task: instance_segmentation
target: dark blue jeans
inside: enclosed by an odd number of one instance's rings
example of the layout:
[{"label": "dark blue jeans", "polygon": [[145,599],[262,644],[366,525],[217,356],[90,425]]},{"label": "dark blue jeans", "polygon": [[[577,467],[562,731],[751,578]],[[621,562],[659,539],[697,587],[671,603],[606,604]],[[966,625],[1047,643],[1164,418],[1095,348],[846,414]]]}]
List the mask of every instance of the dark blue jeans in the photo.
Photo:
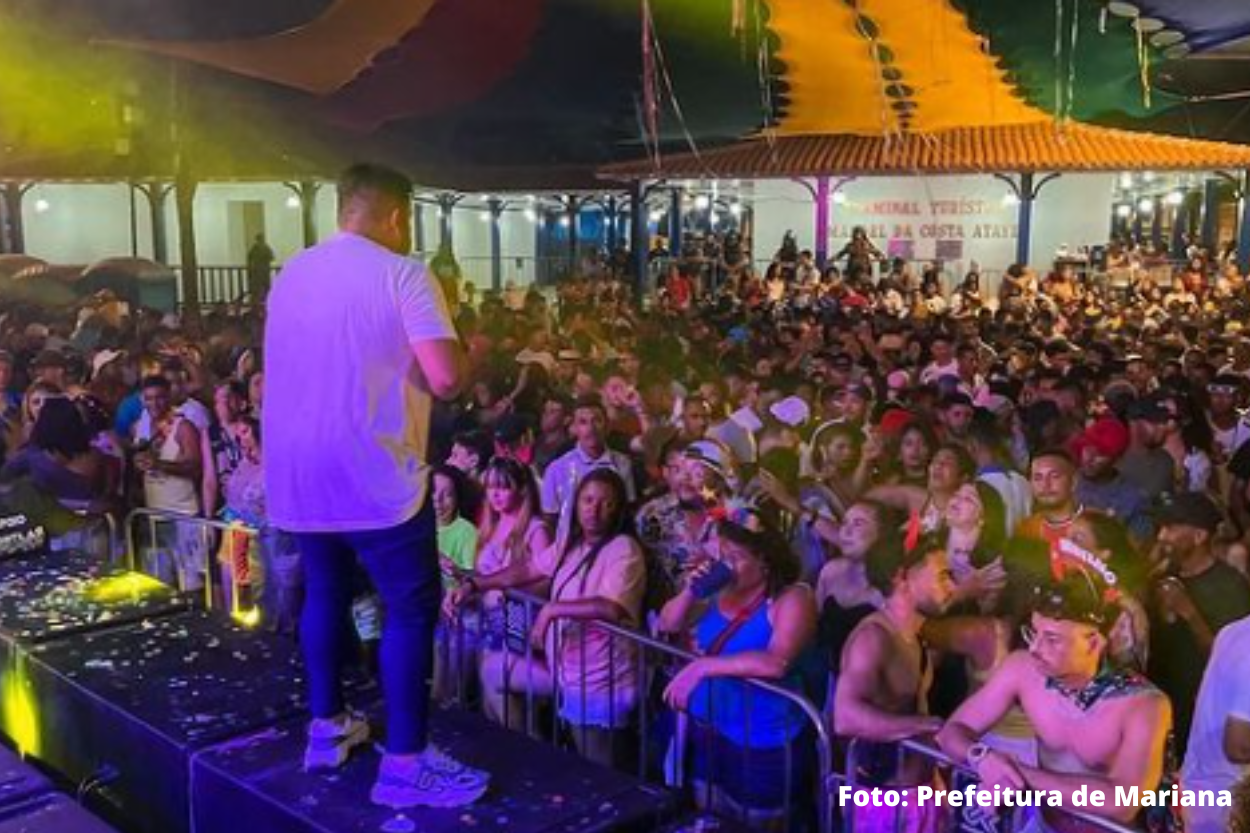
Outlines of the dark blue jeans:
[{"label": "dark blue jeans", "polygon": [[427,745],[429,708],[435,629],[438,622],[442,589],[437,556],[435,516],[430,499],[411,520],[390,529],[344,533],[303,533],[296,535],[304,568],[305,600],[301,621],[301,643],[308,676],[310,707],[314,718],[332,718],[344,710],[340,671],[352,645],[351,610],[354,570],[357,559],[364,565],[380,597],[383,611],[380,664],[387,723],[387,752],[394,754],[420,753]]}]

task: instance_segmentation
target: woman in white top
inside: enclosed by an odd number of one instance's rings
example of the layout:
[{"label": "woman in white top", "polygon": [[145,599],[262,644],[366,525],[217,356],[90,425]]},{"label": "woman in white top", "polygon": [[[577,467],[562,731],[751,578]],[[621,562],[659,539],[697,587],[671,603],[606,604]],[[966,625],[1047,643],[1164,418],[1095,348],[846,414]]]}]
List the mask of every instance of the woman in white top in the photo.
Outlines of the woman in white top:
[{"label": "woman in white top", "polygon": [[556,696],[558,712],[585,758],[609,765],[629,749],[627,734],[638,699],[640,684],[633,644],[593,624],[600,621],[635,629],[639,627],[646,580],[645,560],[640,544],[622,531],[627,516],[625,484],[612,469],[595,469],[585,475],[574,494],[575,511],[567,539],[559,540],[536,559],[516,561],[496,573],[468,576],[451,599],[455,607],[474,593],[529,588],[548,599],[533,618],[529,651],[518,650],[510,634],[504,650],[484,659],[482,667],[483,688],[489,707],[496,713],[522,714],[523,691],[539,697]]},{"label": "woman in white top", "polygon": [[[551,537],[540,511],[537,486],[531,469],[514,459],[495,457],[482,475],[485,501],[478,527],[478,550],[474,572],[480,575],[492,575],[520,562],[533,562],[551,545]],[[503,648],[502,593],[493,592],[485,595],[483,602],[487,623],[484,644],[487,651],[500,652]],[[448,613],[452,612],[454,596],[448,595]],[[461,572],[455,577],[462,579],[474,573]],[[491,715],[501,721],[504,715]],[[472,622],[466,622],[465,626],[472,629]]]}]

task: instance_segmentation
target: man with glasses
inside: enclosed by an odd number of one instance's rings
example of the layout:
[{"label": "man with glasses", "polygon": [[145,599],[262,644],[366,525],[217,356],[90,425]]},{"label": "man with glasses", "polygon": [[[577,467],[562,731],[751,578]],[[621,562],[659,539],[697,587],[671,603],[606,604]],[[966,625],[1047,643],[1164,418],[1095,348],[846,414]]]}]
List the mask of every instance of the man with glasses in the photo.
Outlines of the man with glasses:
[{"label": "man with glasses", "polygon": [[[1022,630],[1026,649],[1012,653],[983,686],[958,708],[936,737],[943,751],[976,772],[983,786],[1062,793],[1065,808],[1074,807],[1070,797],[1079,789],[1100,790],[1107,799],[1105,806],[1082,808],[1084,812],[1127,824],[1138,813],[1135,806],[1120,806],[1113,800],[1117,789],[1157,790],[1163,773],[1165,745],[1172,718],[1167,698],[1144,678],[1110,666],[1105,660],[1109,630],[1116,618],[1115,592],[1090,568],[1070,564],[1061,578],[1033,588],[1030,621]],[[1014,706],[1021,708],[1037,733],[1039,766],[1031,766],[982,742],[986,735]],[[1050,809],[1030,822],[1029,830],[1064,830],[1076,822],[1072,817]]]}]

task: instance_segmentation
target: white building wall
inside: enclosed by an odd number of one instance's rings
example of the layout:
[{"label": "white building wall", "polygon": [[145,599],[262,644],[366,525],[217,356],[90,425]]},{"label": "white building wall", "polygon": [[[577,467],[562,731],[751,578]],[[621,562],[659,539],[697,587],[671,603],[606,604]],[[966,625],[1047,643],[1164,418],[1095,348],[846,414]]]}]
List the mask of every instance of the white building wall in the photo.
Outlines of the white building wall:
[{"label": "white building wall", "polygon": [[[282,184],[249,183],[231,184],[207,183],[198,186],[194,212],[198,262],[204,266],[228,266],[245,264],[247,251],[253,241],[231,229],[230,216],[233,203],[258,202],[263,204],[264,228],[266,239],[279,264],[304,247],[301,207],[296,203],[287,204],[296,194]],[[170,256],[177,259],[175,247]]]},{"label": "white building wall", "polygon": [[510,280],[519,285],[531,285],[535,279],[536,233],[537,224],[526,217],[524,207],[519,205],[513,209],[505,211],[501,219],[501,249],[503,256],[502,279],[505,283]]},{"label": "white building wall", "polygon": [[[975,259],[985,270],[1002,270],[1016,259],[1017,207],[1003,200],[1010,191],[1005,183],[990,176],[866,177],[843,184],[840,198],[831,205],[829,253],[835,254],[846,242],[854,225],[863,225],[876,245],[884,252],[928,260],[937,258],[940,251],[952,272],[964,272]],[[1081,246],[1101,244],[1107,241],[1115,176],[1111,174],[1064,175],[1046,185],[1034,206],[1030,265],[1041,268],[1049,265],[1057,249],[1065,243],[1072,251]],[[800,248],[814,249],[814,204],[810,192],[799,183],[775,180],[756,183],[752,200],[755,222],[754,257],[766,261],[774,255],[786,230],[793,230]]]},{"label": "white building wall", "polygon": [[[883,251],[910,249],[917,259],[935,258],[941,240],[951,272],[963,271],[975,259],[988,271],[1000,270],[1014,260],[1016,209],[1003,201],[1007,185],[989,176],[862,178],[843,185],[844,201],[831,205],[831,253],[842,247],[853,225],[863,224]],[[50,184],[33,187],[23,203],[28,252],[55,263],[86,263],[131,252],[130,196],[126,185]],[[247,243],[230,234],[231,203],[254,201],[262,203],[266,235],[280,262],[304,247],[300,209],[287,203],[294,193],[280,183],[208,183],[198,189],[195,209],[199,260],[202,265],[244,265]],[[1031,262],[1043,268],[1062,244],[1072,249],[1106,242],[1115,178],[1113,174],[1069,174],[1047,184],[1035,205]],[[787,229],[794,231],[800,247],[814,249],[814,209],[810,191],[795,182],[777,180],[743,184],[743,198],[754,210],[754,258],[771,259]],[[454,248],[468,278],[484,289],[490,285],[490,230],[480,198],[470,196],[453,213]],[[523,199],[515,199],[500,221],[504,279],[528,285],[534,279],[535,226],[525,215]],[[337,207],[333,183],[326,182],[319,192],[315,211],[319,240],[335,232]],[[139,256],[151,256],[151,225],[146,198],[139,195],[135,205]],[[423,218],[426,257],[436,252],[439,239],[438,208],[427,204]],[[179,247],[174,195],[167,200],[167,229],[170,260],[178,263]]]},{"label": "white building wall", "polygon": [[[131,200],[128,186],[120,184],[47,184],[34,186],[25,196],[23,204],[23,220],[27,253],[56,264],[86,265],[107,257],[130,256],[132,251]],[[136,192],[134,205],[139,256],[150,256],[151,232],[150,211],[146,197]]]}]

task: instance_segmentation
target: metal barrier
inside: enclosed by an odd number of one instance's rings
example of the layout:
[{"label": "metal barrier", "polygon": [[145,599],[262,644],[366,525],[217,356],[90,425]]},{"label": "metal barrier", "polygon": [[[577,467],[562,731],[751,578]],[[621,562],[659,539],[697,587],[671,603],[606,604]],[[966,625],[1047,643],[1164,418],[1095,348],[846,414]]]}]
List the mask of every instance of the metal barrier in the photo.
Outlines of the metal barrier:
[{"label": "metal barrier", "polygon": [[[709,686],[735,686],[741,699],[741,744],[721,733],[713,710],[716,699],[709,696],[706,721],[696,721],[687,712],[675,713],[654,699],[668,668],[697,660],[699,656],[624,627],[597,620],[553,619],[545,651],[539,652],[527,637],[544,600],[510,589],[498,601],[520,615],[498,614],[493,627],[527,635],[522,646],[514,644],[511,651],[489,632],[488,616],[461,615],[445,633],[439,655],[457,667],[454,699],[467,706],[475,672],[479,670],[483,711],[504,725],[551,742],[569,741],[586,758],[636,772],[642,781],[664,780],[669,786],[685,787],[686,756],[693,753],[703,772],[690,791],[700,808],[728,813],[750,823],[808,818],[819,833],[832,833],[834,820],[830,793],[821,786],[832,782],[834,761],[831,739],[821,712],[799,693],[769,681],[740,678],[708,679]],[[755,697],[779,697],[788,730],[782,747],[752,747],[751,719]],[[764,772],[780,776],[780,806],[753,807],[752,796],[763,792],[767,778],[750,778],[750,764],[764,761]],[[672,734],[664,736],[664,755],[652,748],[655,726],[672,719]],[[814,772],[805,779],[804,762],[810,759]],[[730,756],[738,756],[741,767],[737,769]],[[480,632],[469,633],[475,620]]]},{"label": "metal barrier", "polygon": [[[70,509],[84,521],[83,528],[55,537],[52,542],[52,549],[74,549],[84,551],[96,556],[107,562],[112,563],[118,560],[119,532],[116,518],[109,512],[95,513]],[[102,528],[105,544],[102,552],[92,552]]]},{"label": "metal barrier", "polygon": [[[195,579],[203,578],[204,608],[211,610],[218,608],[213,579],[213,553],[216,533],[221,533],[225,542],[225,562],[230,566],[229,575],[231,614],[238,616],[242,614],[237,605],[240,595],[239,568],[240,558],[246,559],[251,545],[259,539],[262,530],[245,525],[146,508],[137,508],[127,515],[124,526],[127,566],[132,571],[151,572],[163,580],[171,579],[182,592],[194,592],[202,589],[194,584]],[[152,557],[150,564],[144,563],[136,530],[140,522],[146,523],[147,539]],[[163,553],[158,545],[163,540],[169,544],[169,556],[172,562],[172,573],[161,574],[164,566],[159,562]],[[162,525],[173,527],[173,539],[163,538],[158,533]],[[184,534],[188,529],[195,530],[195,540],[189,540]],[[222,590],[226,590],[226,582],[222,581]],[[187,563],[179,559],[190,559]]]},{"label": "metal barrier", "polygon": [[[998,808],[981,806],[978,802],[961,806],[949,805],[939,808],[945,824],[940,821],[919,829],[943,833],[1017,833],[1029,823],[1030,814],[1015,806],[1003,814]],[[978,775],[963,764],[954,760],[935,747],[915,740],[904,740],[888,744],[873,744],[879,749],[888,747],[893,772],[903,771],[910,754],[924,759],[924,768],[935,776],[945,771],[946,775],[942,780],[948,790],[963,791],[980,782]],[[861,783],[859,777],[862,767],[864,745],[870,742],[854,737],[846,744],[845,775],[835,775],[828,784],[831,803],[840,783],[853,790],[877,787],[898,794],[915,791],[922,786],[932,786],[938,779],[932,776],[928,783],[904,784]],[[1140,833],[1135,829],[1108,819],[1066,808],[1047,808],[1048,812],[1060,813],[1107,833]],[[874,823],[870,828],[875,832],[888,828],[898,833],[917,829],[917,825],[908,825],[907,813],[921,809],[914,800],[900,806],[891,804],[885,807],[888,816],[891,810],[894,816],[886,824]],[[843,802],[841,817],[841,833],[855,833],[857,825],[856,810],[863,810],[853,802]],[[882,804],[871,807],[881,813]],[[878,765],[884,762],[879,760],[871,762]]]}]

